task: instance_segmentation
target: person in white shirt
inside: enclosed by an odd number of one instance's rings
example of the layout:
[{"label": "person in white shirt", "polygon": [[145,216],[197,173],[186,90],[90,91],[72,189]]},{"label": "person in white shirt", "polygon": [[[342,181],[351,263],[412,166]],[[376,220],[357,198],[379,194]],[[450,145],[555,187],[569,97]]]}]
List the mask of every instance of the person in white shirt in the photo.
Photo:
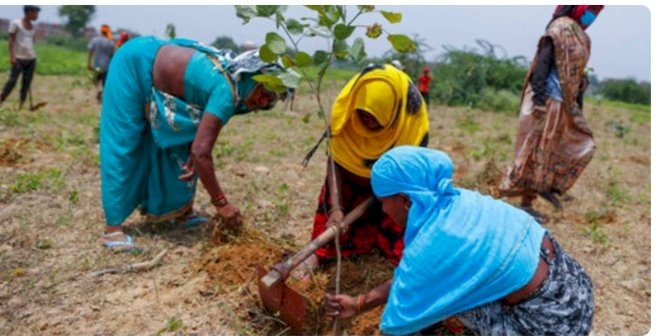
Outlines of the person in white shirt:
[{"label": "person in white shirt", "polygon": [[13,89],[18,79],[18,75],[22,73],[22,84],[20,92],[20,100],[19,109],[22,108],[24,102],[27,97],[36,65],[36,54],[34,48],[34,40],[36,29],[32,22],[37,20],[40,9],[40,7],[32,5],[26,5],[23,7],[24,13],[24,17],[11,22],[8,30],[9,34],[9,48],[11,67],[10,75],[0,95],[0,104],[5,101]]}]

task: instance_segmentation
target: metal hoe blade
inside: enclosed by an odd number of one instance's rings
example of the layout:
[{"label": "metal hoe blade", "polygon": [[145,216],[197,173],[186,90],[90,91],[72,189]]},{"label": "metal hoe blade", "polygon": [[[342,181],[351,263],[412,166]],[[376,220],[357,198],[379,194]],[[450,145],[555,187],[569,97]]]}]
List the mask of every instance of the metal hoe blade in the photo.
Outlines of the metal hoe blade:
[{"label": "metal hoe blade", "polygon": [[[288,324],[294,332],[302,332],[304,328],[307,304],[307,298],[297,291],[287,286],[284,281],[279,281],[269,288],[258,280],[259,293],[263,303],[268,310]],[[259,279],[266,275],[267,271],[261,266],[257,266],[257,278]]]}]

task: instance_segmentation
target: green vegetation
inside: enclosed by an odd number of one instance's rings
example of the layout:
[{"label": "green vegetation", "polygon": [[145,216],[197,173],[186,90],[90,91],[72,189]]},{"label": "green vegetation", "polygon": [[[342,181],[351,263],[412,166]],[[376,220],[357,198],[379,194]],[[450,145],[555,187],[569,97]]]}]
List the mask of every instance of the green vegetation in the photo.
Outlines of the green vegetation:
[{"label": "green vegetation", "polygon": [[608,99],[624,102],[636,104],[650,105],[651,101],[651,84],[644,82],[639,83],[632,79],[608,79],[599,83],[598,88],[594,91],[599,94]]},{"label": "green vegetation", "polygon": [[58,191],[62,189],[65,184],[61,175],[61,171],[56,168],[50,168],[49,170],[32,173],[27,172],[25,173],[18,173],[14,183],[9,188],[11,192],[19,194],[42,189],[46,189]]},{"label": "green vegetation", "polygon": [[515,113],[519,102],[519,95],[521,91],[528,65],[525,59],[521,56],[510,58],[504,56],[500,57],[495,53],[498,47],[483,40],[477,40],[477,44],[481,47],[482,51],[474,49],[459,50],[447,46],[447,51],[442,55],[440,63],[433,67],[433,84],[431,90],[431,98],[447,105],[464,105],[486,109]]},{"label": "green vegetation", "polygon": [[94,14],[96,9],[94,5],[64,5],[59,7],[58,12],[58,16],[65,18],[66,22],[63,27],[75,37],[79,37],[83,35],[84,30],[88,22],[90,21]]},{"label": "green vegetation", "polygon": [[[38,57],[36,73],[39,75],[87,75],[88,71],[86,67],[87,61],[87,53],[59,46],[43,43],[36,43],[36,52]],[[10,68],[8,46],[6,41],[0,41],[0,72],[7,72]]]}]

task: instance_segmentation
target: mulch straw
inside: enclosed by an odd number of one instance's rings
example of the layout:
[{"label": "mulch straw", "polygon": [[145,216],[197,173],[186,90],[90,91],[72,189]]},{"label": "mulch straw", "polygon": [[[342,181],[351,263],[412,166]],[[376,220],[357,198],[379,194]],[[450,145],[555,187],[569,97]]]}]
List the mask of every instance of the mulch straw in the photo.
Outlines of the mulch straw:
[{"label": "mulch straw", "polygon": [[[276,242],[271,240],[258,230],[245,228],[241,234],[232,238],[229,242],[212,248],[205,253],[195,267],[199,271],[205,271],[208,275],[208,289],[217,296],[214,300],[220,300],[234,307],[236,323],[251,328],[253,333],[267,335],[292,334],[287,325],[264,309],[259,297],[255,270],[258,264],[268,269],[294,251],[287,251]],[[329,263],[318,270],[311,281],[300,282],[290,276],[286,283],[309,299],[304,334],[332,335],[332,322],[324,321],[322,307],[326,293],[334,293],[335,283],[335,263]],[[357,258],[345,259],[342,263],[342,293],[356,296],[367,291],[391,278],[393,267],[387,260],[377,255],[370,255]],[[341,322],[340,329],[347,335],[372,335],[379,334],[379,323],[383,307],[378,307],[353,319]],[[446,330],[437,335],[454,335]]]}]

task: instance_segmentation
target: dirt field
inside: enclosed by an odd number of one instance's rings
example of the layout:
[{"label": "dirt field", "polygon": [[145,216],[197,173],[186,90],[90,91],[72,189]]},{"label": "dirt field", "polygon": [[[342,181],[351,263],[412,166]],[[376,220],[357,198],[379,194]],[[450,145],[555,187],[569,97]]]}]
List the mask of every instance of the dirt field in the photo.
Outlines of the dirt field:
[{"label": "dirt field", "polygon": [[[48,106],[36,112],[15,111],[17,92],[0,110],[0,335],[28,335],[90,334],[101,335],[196,333],[259,335],[287,333],[286,328],[273,317],[263,313],[256,294],[253,274],[255,265],[269,266],[280,259],[284,250],[294,251],[309,240],[316,200],[324,174],[324,151],[319,151],[306,170],[299,163],[321,133],[323,123],[313,115],[307,123],[303,121],[306,111],[316,113],[311,95],[298,94],[294,111],[276,110],[233,118],[222,132],[214,151],[217,173],[229,199],[242,209],[250,233],[218,248],[209,245],[204,229],[188,230],[144,223],[136,213],[128,221],[126,227],[147,250],[141,254],[114,254],[104,250],[97,240],[105,223],[100,200],[97,133],[99,108],[90,85],[83,78],[37,76],[33,85],[35,101],[48,101]],[[580,261],[594,281],[596,300],[594,335],[646,334],[650,327],[650,232],[650,115],[639,112],[587,102],[586,114],[598,145],[596,156],[570,193],[563,212],[555,211],[541,200],[538,208],[552,219],[547,225],[565,249]],[[457,166],[456,184],[492,194],[511,157],[517,123],[515,115],[441,106],[431,106],[431,147],[446,150]],[[348,264],[344,292],[356,293],[379,281],[389,270],[384,259],[374,257]],[[150,259],[164,249],[168,251],[160,266],[150,271],[92,278],[88,272]],[[375,312],[343,326],[352,333],[376,333],[379,313]],[[197,208],[212,211],[205,190],[198,185]],[[329,106],[341,83],[336,83],[325,96]],[[332,267],[319,275],[320,282],[335,278]]]}]

